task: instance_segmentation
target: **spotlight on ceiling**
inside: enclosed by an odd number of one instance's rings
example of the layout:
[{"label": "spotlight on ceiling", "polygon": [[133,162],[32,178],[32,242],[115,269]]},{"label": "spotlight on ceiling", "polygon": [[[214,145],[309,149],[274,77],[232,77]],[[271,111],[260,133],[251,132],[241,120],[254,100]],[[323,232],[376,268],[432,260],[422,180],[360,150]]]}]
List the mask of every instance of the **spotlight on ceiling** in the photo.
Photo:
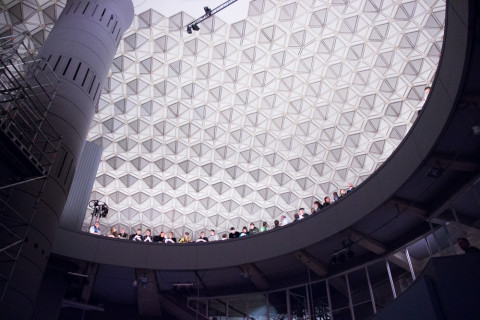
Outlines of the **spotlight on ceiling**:
[{"label": "spotlight on ceiling", "polygon": [[200,29],[197,24],[193,24],[195,25],[192,25],[192,29],[195,31],[199,31]]},{"label": "spotlight on ceiling", "polygon": [[212,11],[208,6],[205,6],[204,9],[206,15],[211,15]]},{"label": "spotlight on ceiling", "polygon": [[188,34],[192,34],[192,28],[189,26],[187,26],[187,32]]}]

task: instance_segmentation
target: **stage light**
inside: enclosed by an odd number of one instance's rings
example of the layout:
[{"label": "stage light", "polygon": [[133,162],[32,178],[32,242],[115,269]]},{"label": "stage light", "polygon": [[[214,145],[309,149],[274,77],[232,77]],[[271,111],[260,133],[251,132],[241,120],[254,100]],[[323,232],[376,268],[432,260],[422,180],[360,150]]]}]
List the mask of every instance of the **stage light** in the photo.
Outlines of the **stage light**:
[{"label": "stage light", "polygon": [[192,25],[192,29],[195,31],[199,31],[200,29],[197,24],[193,24],[195,25]]},{"label": "stage light", "polygon": [[188,34],[192,34],[192,28],[189,26],[187,26],[187,32]]},{"label": "stage light", "polygon": [[205,6],[204,9],[206,15],[211,15],[212,10],[207,6]]}]

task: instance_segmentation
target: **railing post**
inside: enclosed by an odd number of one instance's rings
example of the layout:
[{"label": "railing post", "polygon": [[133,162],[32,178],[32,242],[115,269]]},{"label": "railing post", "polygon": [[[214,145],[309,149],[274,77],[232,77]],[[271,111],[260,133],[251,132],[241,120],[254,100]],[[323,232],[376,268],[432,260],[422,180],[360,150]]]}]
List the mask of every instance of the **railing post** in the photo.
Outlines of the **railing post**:
[{"label": "railing post", "polygon": [[427,248],[430,258],[433,256],[433,253],[430,245],[428,241],[428,235],[424,237],[424,239],[426,243]]},{"label": "railing post", "polygon": [[367,282],[371,299],[373,310],[375,315],[377,313],[375,301],[373,290],[370,279],[368,271],[368,267],[366,266],[365,265],[365,269],[367,280]]},{"label": "railing post", "polygon": [[393,278],[391,272],[390,266],[388,260],[385,260],[386,264],[386,266],[390,282],[393,295],[394,299],[398,298],[397,297],[395,288]]},{"label": "railing post", "polygon": [[355,314],[354,314],[352,298],[351,293],[349,282],[348,273],[346,273],[345,276],[347,288],[348,297],[349,301],[349,307],[351,314],[352,320],[355,320]]},{"label": "railing post", "polygon": [[312,317],[311,313],[310,300],[310,292],[309,294],[310,281],[309,284],[305,286],[306,294],[306,300],[308,316],[308,319],[311,319]]},{"label": "railing post", "polygon": [[409,267],[412,277],[413,282],[414,281],[416,280],[416,276],[414,271],[413,264],[412,264],[408,249],[407,247],[405,250],[405,251]]},{"label": "railing post", "polygon": [[266,295],[266,299],[267,315],[267,320],[270,320],[269,309],[269,296],[268,291]]},{"label": "railing post", "polygon": [[291,312],[290,297],[290,290],[287,288],[285,292],[286,292],[286,298],[287,308],[288,320],[292,320]]},{"label": "railing post", "polygon": [[327,294],[328,303],[329,309],[330,319],[333,320],[334,320],[333,312],[332,308],[332,304],[331,299],[329,285],[328,278],[325,282]]}]

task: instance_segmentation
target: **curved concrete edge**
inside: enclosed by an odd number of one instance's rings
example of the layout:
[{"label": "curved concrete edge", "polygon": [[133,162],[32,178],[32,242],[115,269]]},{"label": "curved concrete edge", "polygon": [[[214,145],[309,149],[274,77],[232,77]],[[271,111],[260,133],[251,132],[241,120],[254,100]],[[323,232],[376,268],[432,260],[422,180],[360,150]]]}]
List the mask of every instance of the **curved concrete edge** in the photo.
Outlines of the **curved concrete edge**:
[{"label": "curved concrete edge", "polygon": [[277,230],[245,238],[205,244],[186,244],[178,245],[139,243],[102,237],[58,228],[53,250],[55,254],[99,263],[138,268],[165,270],[200,270],[230,267],[259,261],[287,254],[319,242],[347,228],[364,217],[387,201],[416,171],[426,159],[442,133],[450,117],[457,98],[461,91],[463,85],[468,52],[469,3],[463,0],[450,0],[447,4],[445,41],[436,77],[427,101],[416,123],[404,140],[380,169],[345,199],[327,209],[320,215],[312,216],[301,222],[290,224]]}]

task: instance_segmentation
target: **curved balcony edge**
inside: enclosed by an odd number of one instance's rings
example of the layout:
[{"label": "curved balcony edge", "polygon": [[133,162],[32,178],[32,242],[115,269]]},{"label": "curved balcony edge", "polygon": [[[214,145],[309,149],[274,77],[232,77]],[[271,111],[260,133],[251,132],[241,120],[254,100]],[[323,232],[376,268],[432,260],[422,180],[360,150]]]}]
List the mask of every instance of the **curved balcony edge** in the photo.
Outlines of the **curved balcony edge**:
[{"label": "curved balcony edge", "polygon": [[428,98],[416,122],[406,137],[385,163],[360,186],[346,198],[324,210],[321,214],[309,217],[304,221],[290,224],[279,229],[249,237],[211,243],[168,245],[170,244],[141,243],[104,237],[58,228],[52,252],[59,255],[98,263],[129,267],[162,270],[201,270],[231,267],[260,261],[291,253],[319,242],[347,228],[364,217],[383,204],[411,177],[424,162],[436,144],[450,118],[466,77],[467,60],[469,53],[469,24],[470,2],[459,0],[449,0],[446,9],[446,24],[443,49],[433,86]]}]

